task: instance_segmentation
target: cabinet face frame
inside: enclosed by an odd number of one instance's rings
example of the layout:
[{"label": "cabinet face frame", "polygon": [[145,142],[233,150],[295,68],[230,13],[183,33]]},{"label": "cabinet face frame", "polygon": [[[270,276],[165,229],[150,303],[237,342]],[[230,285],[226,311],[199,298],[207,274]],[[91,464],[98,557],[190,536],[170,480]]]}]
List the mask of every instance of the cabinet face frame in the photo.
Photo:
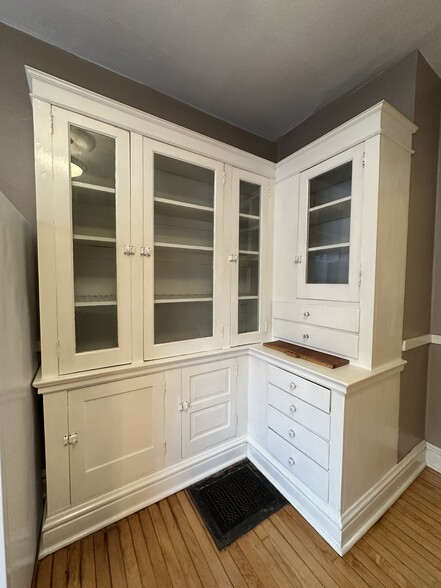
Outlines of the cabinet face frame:
[{"label": "cabinet face frame", "polygon": [[[343,301],[358,301],[360,296],[359,288],[360,274],[361,222],[363,195],[363,170],[364,142],[356,146],[330,158],[300,173],[299,180],[299,210],[298,239],[297,282],[297,298]],[[344,164],[352,161],[352,178],[351,201],[349,261],[348,283],[341,284],[307,283],[308,254],[309,200],[309,186],[310,180]]]},{"label": "cabinet face frame", "polygon": [[[230,264],[231,298],[230,304],[231,314],[231,346],[256,343],[263,341],[268,330],[268,295],[271,291],[271,286],[268,286],[268,278],[264,278],[270,275],[268,227],[271,188],[267,178],[248,171],[232,168],[231,175],[231,212],[230,235],[229,240],[231,247],[229,254]],[[260,186],[259,238],[258,290],[258,330],[239,334],[239,313],[238,309],[239,293],[239,274],[240,252],[239,234],[240,226],[240,181],[246,182]]]},{"label": "cabinet face frame", "polygon": [[[223,271],[222,238],[223,216],[223,187],[224,167],[223,163],[144,137],[143,141],[144,157],[144,208],[143,212],[144,234],[144,247],[150,247],[151,255],[144,257],[144,360],[175,356],[221,348],[222,344],[222,319]],[[210,170],[214,172],[214,203],[213,268],[213,331],[212,336],[195,339],[155,344],[154,339],[154,312],[155,308],[154,293],[154,268],[155,258],[154,235],[154,158],[155,154],[161,155]]]},{"label": "cabinet face frame", "polygon": [[[114,126],[53,106],[52,111],[54,128],[53,139],[53,162],[54,207],[57,293],[58,339],[60,348],[59,373],[66,374],[91,369],[131,363],[131,268],[130,257],[124,254],[124,246],[130,244],[130,145],[128,132]],[[116,288],[118,347],[76,353],[75,331],[74,265],[73,260],[73,228],[70,162],[69,131],[71,124],[115,139],[115,174],[116,200],[115,204],[116,224]]]}]

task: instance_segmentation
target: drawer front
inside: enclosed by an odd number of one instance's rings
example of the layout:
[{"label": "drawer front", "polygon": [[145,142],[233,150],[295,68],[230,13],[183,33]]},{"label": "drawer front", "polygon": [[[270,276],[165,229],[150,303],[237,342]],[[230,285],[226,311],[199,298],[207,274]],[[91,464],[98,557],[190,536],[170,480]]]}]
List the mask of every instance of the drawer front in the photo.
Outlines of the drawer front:
[{"label": "drawer front", "polygon": [[329,473],[301,452],[285,441],[270,429],[267,430],[267,448],[270,454],[276,459],[294,476],[300,480],[325,501],[328,500]]},{"label": "drawer front", "polygon": [[354,307],[334,306],[323,304],[314,304],[303,301],[289,302],[291,301],[275,301],[273,304],[273,314],[274,318],[289,321],[329,328],[357,333],[359,332],[359,309]]},{"label": "drawer front", "polygon": [[281,339],[334,354],[352,358],[358,358],[358,335],[346,332],[323,328],[306,324],[277,319],[273,320],[273,333],[275,337]]},{"label": "drawer front", "polygon": [[269,405],[275,408],[284,415],[297,422],[327,440],[329,440],[330,434],[330,415],[314,407],[300,399],[268,383],[268,401]]},{"label": "drawer front", "polygon": [[272,384],[293,395],[326,412],[330,413],[330,400],[331,394],[329,389],[305,379],[292,373],[277,367],[270,365],[268,367],[268,381]]},{"label": "drawer front", "polygon": [[323,439],[284,415],[274,408],[270,406],[268,410],[268,426],[271,429],[286,441],[292,445],[314,461],[323,468],[327,470],[329,467],[329,444]]}]

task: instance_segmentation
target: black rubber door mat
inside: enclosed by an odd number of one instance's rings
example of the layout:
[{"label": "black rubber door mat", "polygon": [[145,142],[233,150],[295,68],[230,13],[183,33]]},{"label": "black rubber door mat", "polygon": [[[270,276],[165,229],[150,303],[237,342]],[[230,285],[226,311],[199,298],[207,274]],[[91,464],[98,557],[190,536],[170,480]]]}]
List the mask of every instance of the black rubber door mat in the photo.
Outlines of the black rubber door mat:
[{"label": "black rubber door mat", "polygon": [[188,493],[200,514],[219,549],[223,548],[248,531],[286,504],[286,500],[249,460],[244,460],[210,477],[187,488]]}]

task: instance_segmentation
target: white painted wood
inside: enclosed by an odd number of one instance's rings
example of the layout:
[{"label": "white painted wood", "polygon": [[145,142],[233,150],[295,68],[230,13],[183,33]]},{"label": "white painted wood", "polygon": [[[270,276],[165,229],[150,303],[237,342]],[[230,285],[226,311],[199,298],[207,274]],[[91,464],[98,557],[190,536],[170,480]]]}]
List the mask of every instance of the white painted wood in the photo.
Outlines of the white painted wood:
[{"label": "white painted wood", "polygon": [[441,335],[432,334],[431,337],[431,343],[439,345],[440,343],[441,345]]},{"label": "white painted wood", "polygon": [[[56,273],[58,320],[58,338],[60,345],[60,374],[81,370],[131,362],[131,270],[130,257],[124,255],[124,245],[130,244],[130,200],[127,196],[130,192],[129,161],[129,136],[125,131],[61,109],[53,108],[54,133],[53,138],[54,175],[53,180],[57,196],[54,200],[55,222],[57,230],[55,235],[56,251]],[[84,352],[76,352],[75,322],[73,242],[72,227],[72,200],[70,182],[70,157],[69,128],[71,124],[114,138],[116,146],[116,252],[118,347]]]},{"label": "white painted wood", "polygon": [[[151,247],[152,255],[145,258],[144,269],[144,360],[149,359],[196,352],[220,348],[222,344],[221,330],[222,324],[222,281],[217,278],[221,276],[223,266],[226,262],[222,258],[223,196],[223,165],[219,162],[161,143],[144,138],[144,236],[145,246]],[[154,220],[153,213],[154,191],[154,157],[156,153],[174,159],[186,162],[214,172],[214,244],[213,253],[214,257],[212,278],[213,282],[213,325],[212,336],[182,341],[173,341],[166,343],[155,343],[154,307],[155,283],[158,279],[158,272],[155,268]],[[178,281],[175,286],[179,295],[181,285]],[[194,284],[191,288],[195,289],[198,285]]]},{"label": "white painted wood", "polygon": [[[301,263],[297,263],[297,298],[303,298],[330,300],[357,301],[359,297],[360,244],[361,215],[363,195],[363,163],[364,145],[361,144],[335,156],[301,173],[299,180],[299,226],[297,254],[301,256]],[[311,179],[351,161],[352,161],[352,183],[350,221],[349,266],[348,284],[320,284],[308,283],[307,277],[308,255],[309,191],[309,183]]]},{"label": "white painted wood", "polygon": [[[265,327],[268,332],[268,321],[270,317],[268,310],[268,296],[272,288],[270,259],[267,245],[270,239],[270,235],[268,223],[268,218],[271,205],[270,186],[267,178],[233,167],[232,171],[230,199],[232,203],[229,227],[230,235],[229,241],[230,245],[229,253],[237,256],[237,261],[229,262],[231,285],[231,345],[237,345],[255,343],[266,339]],[[240,215],[240,181],[248,182],[260,186],[260,208],[259,215],[255,220],[259,221],[259,246],[258,291],[257,330],[239,334],[239,281],[240,249],[239,239],[240,223],[240,218],[247,215]]]},{"label": "white painted wood", "polygon": [[299,323],[273,318],[273,333],[274,337],[290,342],[297,343],[303,346],[354,359],[358,357],[358,352],[359,338],[357,334],[314,326],[309,324]]},{"label": "white painted wood", "polygon": [[284,440],[270,429],[268,429],[267,438],[267,445],[269,453],[275,457],[292,475],[298,478],[320,497],[326,501],[328,497],[328,487],[329,481],[328,476],[328,472]]},{"label": "white painted wood", "polygon": [[274,431],[278,435],[314,461],[324,469],[328,471],[329,461],[329,443],[292,420],[270,406],[268,408],[268,427]]},{"label": "white painted wood", "polygon": [[268,371],[268,382],[314,406],[325,412],[330,413],[330,402],[331,394],[330,389],[324,387],[298,376],[294,373],[284,370],[269,364]]},{"label": "white painted wood", "polygon": [[51,518],[47,517],[43,524],[42,539],[38,556],[40,559],[53,552],[106,526],[181,490],[246,457],[246,437],[240,437],[218,445],[181,463],[168,467],[112,492],[94,497],[85,503],[64,510]]},{"label": "white painted wood", "polygon": [[64,436],[69,434],[67,391],[59,391],[44,396],[43,406],[44,410],[45,465],[46,469],[46,506],[47,516],[51,516],[55,513],[68,507],[71,503],[69,450],[64,441]]},{"label": "white painted wood", "polygon": [[189,457],[214,445],[235,436],[237,425],[237,391],[236,360],[227,360],[222,362],[218,362],[182,369],[182,403],[188,403],[188,408],[182,411],[182,458]]},{"label": "white painted wood", "polygon": [[426,461],[426,465],[436,471],[441,473],[441,448],[427,442],[426,443],[426,455],[425,459]]},{"label": "white painted wood", "polygon": [[268,386],[268,404],[276,409],[286,416],[321,436],[324,440],[329,440],[330,434],[330,418],[329,414],[319,410],[311,405],[298,398],[293,396],[269,383]]},{"label": "white painted wood", "polygon": [[[434,343],[433,338],[434,336],[430,334],[426,334],[421,336],[411,338],[407,340],[403,340],[402,345],[402,352],[408,351],[415,348],[433,343]],[[440,339],[441,341],[441,336]]]},{"label": "white painted wood", "polygon": [[273,302],[273,314],[274,318],[301,323],[305,325],[314,325],[358,333],[359,329],[359,318],[360,312],[358,307],[345,305],[338,305],[325,304],[314,301],[304,301],[300,300],[295,302],[281,300]]},{"label": "white painted wood", "polygon": [[275,163],[255,156],[190,130],[105,97],[30,67],[25,67],[32,97],[90,116],[102,121],[117,125],[122,128],[180,147],[191,150],[196,153],[214,158],[239,167],[243,169],[270,177],[275,177]]},{"label": "white painted wood", "polygon": [[171,369],[164,372],[165,396],[165,424],[164,437],[166,444],[166,449],[164,466],[167,467],[179,462],[181,458],[182,417],[179,411],[179,405],[182,400],[182,369]]},{"label": "white painted wood", "polygon": [[96,495],[115,490],[164,466],[164,409],[163,374],[157,374],[129,380],[69,391],[69,435],[77,435],[77,443],[69,445],[72,505],[78,505]]}]

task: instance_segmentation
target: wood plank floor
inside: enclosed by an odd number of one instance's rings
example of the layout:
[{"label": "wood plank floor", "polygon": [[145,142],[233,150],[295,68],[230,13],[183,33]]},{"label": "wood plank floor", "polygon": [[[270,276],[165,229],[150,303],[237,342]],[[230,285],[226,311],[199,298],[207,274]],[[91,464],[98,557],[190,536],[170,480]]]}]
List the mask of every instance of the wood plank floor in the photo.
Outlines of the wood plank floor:
[{"label": "wood plank floor", "polygon": [[441,587],[441,475],[427,468],[383,517],[344,557],[340,558],[298,513],[290,506],[285,507],[222,551],[218,551],[185,493],[180,492],[48,556],[37,564],[34,576],[34,588],[154,588],[183,587],[187,588],[242,587],[277,588],[281,587],[336,588],[356,587],[389,588]]}]

